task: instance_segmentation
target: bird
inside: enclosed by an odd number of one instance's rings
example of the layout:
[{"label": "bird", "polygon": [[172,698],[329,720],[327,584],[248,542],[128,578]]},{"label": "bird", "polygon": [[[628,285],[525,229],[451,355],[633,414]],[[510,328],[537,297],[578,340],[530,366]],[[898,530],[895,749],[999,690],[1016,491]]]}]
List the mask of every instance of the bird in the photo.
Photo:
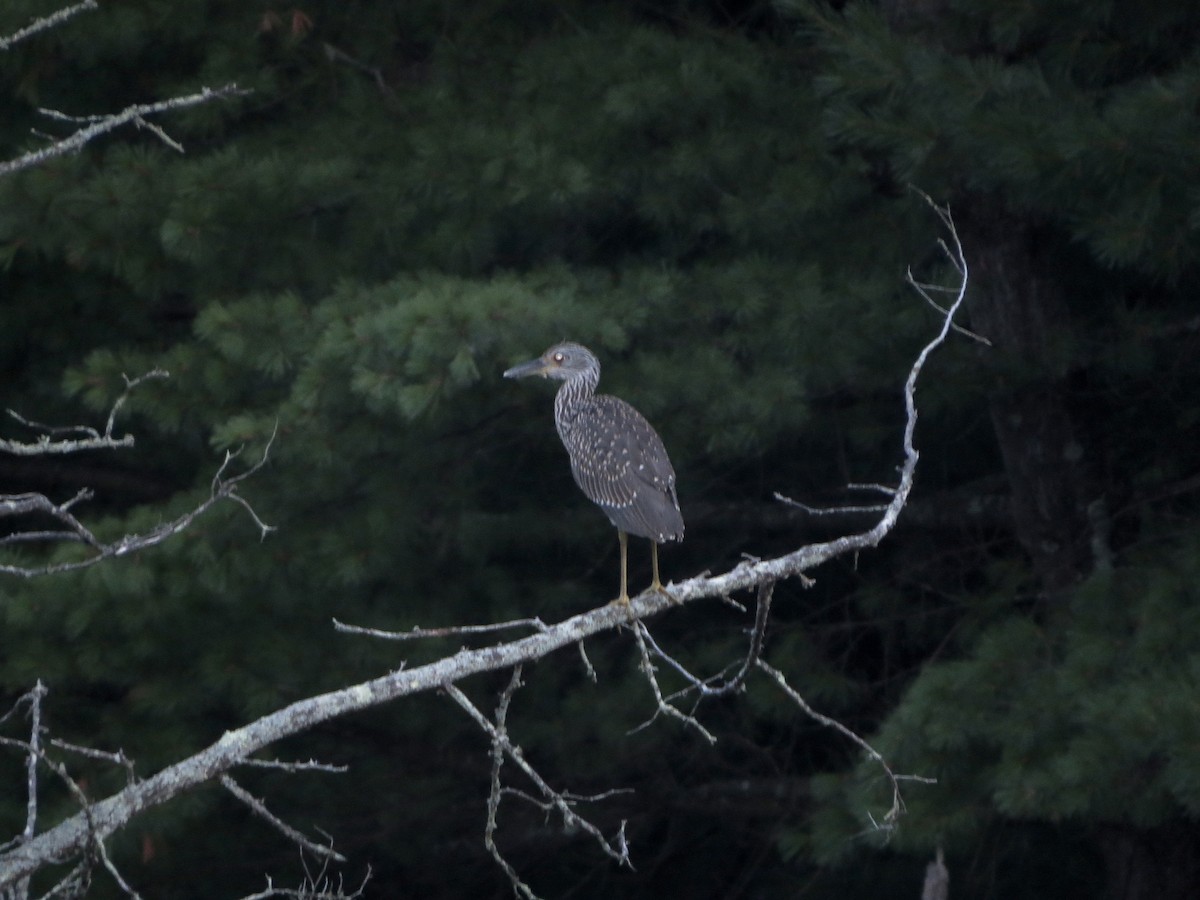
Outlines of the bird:
[{"label": "bird", "polygon": [[620,594],[614,603],[630,604],[627,586],[627,534],[651,540],[652,554],[652,590],[663,591],[658,564],[658,544],[683,539],[684,524],[676,493],[676,477],[663,442],[646,418],[627,402],[612,395],[595,394],[600,378],[600,362],[588,348],[573,342],[561,342],[547,349],[541,356],[505,370],[504,378],[517,379],[536,375],[562,382],[554,398],[555,427],[568,454],[574,480],[583,493],[605,513],[618,532],[620,551]]}]

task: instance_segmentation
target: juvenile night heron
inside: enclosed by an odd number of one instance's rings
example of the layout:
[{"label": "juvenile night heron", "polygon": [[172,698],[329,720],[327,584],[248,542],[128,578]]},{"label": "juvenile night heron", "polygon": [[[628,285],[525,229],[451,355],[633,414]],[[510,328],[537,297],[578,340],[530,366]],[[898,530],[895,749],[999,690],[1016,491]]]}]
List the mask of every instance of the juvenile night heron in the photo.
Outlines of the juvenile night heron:
[{"label": "juvenile night heron", "polygon": [[554,345],[537,358],[504,371],[506,379],[538,375],[563,382],[556,395],[554,405],[556,429],[569,455],[573,477],[583,493],[603,510],[618,531],[621,568],[621,588],[618,602],[629,603],[627,584],[627,533],[652,541],[652,589],[661,591],[657,554],[658,543],[683,539],[684,525],[676,496],[675,475],[662,441],[648,421],[627,402],[612,396],[594,394],[600,378],[600,364],[593,353],[579,344],[567,342]]}]

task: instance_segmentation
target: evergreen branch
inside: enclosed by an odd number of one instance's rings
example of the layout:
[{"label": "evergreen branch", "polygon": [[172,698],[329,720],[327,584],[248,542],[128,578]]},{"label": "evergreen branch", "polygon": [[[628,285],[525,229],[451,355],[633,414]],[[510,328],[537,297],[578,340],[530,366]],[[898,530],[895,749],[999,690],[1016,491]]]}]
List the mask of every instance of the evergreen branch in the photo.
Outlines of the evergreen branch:
[{"label": "evergreen branch", "polygon": [[175,150],[183,153],[183,146],[166,136],[162,130],[146,121],[147,117],[200,105],[220,99],[245,95],[250,92],[238,88],[234,82],[216,89],[204,87],[198,92],[152,103],[132,105],[117,113],[103,115],[73,116],[51,109],[39,108],[38,112],[51,119],[83,126],[70,135],[36,151],[31,151],[6,162],[0,163],[0,177],[41,164],[51,159],[76,151],[97,137],[131,123],[150,130]]},{"label": "evergreen branch", "polygon": [[44,30],[56,27],[81,12],[99,8],[97,0],[83,0],[73,5],[59,10],[52,14],[32,20],[30,24],[9,36],[0,37],[0,51],[7,51],[14,45]]}]

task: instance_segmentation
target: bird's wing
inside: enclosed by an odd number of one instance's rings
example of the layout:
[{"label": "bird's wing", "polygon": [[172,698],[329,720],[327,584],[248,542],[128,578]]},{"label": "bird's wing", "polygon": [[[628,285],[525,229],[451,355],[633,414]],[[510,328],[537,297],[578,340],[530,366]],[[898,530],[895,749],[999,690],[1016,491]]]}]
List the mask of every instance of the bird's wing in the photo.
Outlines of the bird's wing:
[{"label": "bird's wing", "polygon": [[617,528],[659,541],[682,537],[683,527],[675,490],[675,474],[661,440],[643,416],[626,402],[604,395],[594,398],[596,428],[584,428],[573,437],[570,455],[573,474],[578,485],[589,498],[603,508]]}]

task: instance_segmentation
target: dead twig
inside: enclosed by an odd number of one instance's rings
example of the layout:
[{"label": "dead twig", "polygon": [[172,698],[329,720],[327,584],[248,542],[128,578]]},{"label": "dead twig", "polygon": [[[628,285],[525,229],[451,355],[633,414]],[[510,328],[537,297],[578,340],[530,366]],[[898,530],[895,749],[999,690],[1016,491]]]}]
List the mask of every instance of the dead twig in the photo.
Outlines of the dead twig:
[{"label": "dead twig", "polygon": [[247,95],[249,91],[241,89],[234,82],[215,89],[204,87],[192,94],[179,96],[157,102],[132,105],[117,113],[101,115],[73,116],[56,110],[39,108],[38,112],[48,118],[81,126],[74,133],[37,150],[31,151],[0,164],[0,177],[41,164],[51,159],[76,151],[97,137],[132,123],[151,131],[173,149],[182,153],[184,148],[180,143],[168,137],[162,129],[148,122],[147,118],[161,113],[193,107],[221,99]]},{"label": "dead twig", "polygon": [[632,866],[624,836],[624,822],[613,843],[609,841],[595,825],[578,815],[572,807],[573,802],[568,796],[552,788],[526,759],[520,747],[512,743],[505,732],[503,732],[478,710],[456,685],[447,682],[442,689],[481,727],[491,740],[501,748],[505,756],[517,766],[537,787],[544,797],[562,817],[568,827],[580,829],[593,837],[604,853],[622,865]]},{"label": "dead twig", "polygon": [[345,857],[330,847],[315,843],[302,833],[270,812],[262,801],[255,797],[239,785],[228,774],[222,774],[219,780],[223,787],[248,807],[258,816],[303,850],[321,858],[329,859],[339,862],[345,862]]},{"label": "dead twig", "polygon": [[6,51],[16,44],[42,31],[56,27],[81,12],[100,8],[96,0],[84,0],[73,5],[59,10],[54,13],[32,20],[29,25],[10,35],[0,38],[0,51]]},{"label": "dead twig", "polygon": [[420,628],[415,626],[408,631],[396,632],[346,624],[335,618],[333,622],[335,630],[341,633],[361,635],[387,640],[402,641],[406,640],[493,633],[499,631],[525,627],[544,632],[548,628],[540,618],[534,617],[489,624],[439,627],[440,628]]},{"label": "dead twig", "polygon": [[914,781],[926,784],[936,784],[938,779],[912,775],[896,775],[881,754],[859,735],[835,719],[824,715],[814,710],[800,694],[788,684],[782,673],[761,659],[756,661],[757,667],[767,674],[806,715],[823,725],[838,731],[858,746],[883,769],[892,787],[892,805],[879,824],[873,821],[876,830],[887,831],[892,829],[904,811],[904,804],[900,788],[900,781]]},{"label": "dead twig", "polygon": [[120,557],[155,546],[187,529],[197,519],[223,500],[235,502],[243,507],[259,529],[261,538],[265,538],[275,528],[264,523],[250,504],[238,492],[241,483],[259,472],[269,462],[269,452],[275,438],[274,431],[263,450],[261,458],[241,474],[229,477],[225,472],[241,451],[228,451],[213,478],[209,497],[187,512],[144,533],[127,535],[115,541],[105,542],[99,539],[69,511],[75,504],[91,496],[89,491],[82,491],[64,504],[55,504],[41,494],[26,494],[0,498],[0,517],[36,512],[45,513],[64,525],[66,530],[30,532],[30,534],[56,540],[73,540],[87,545],[93,552],[83,559],[61,561],[35,566],[27,566],[10,563],[0,564],[0,573],[21,576],[27,578],[87,568],[109,558]]}]

